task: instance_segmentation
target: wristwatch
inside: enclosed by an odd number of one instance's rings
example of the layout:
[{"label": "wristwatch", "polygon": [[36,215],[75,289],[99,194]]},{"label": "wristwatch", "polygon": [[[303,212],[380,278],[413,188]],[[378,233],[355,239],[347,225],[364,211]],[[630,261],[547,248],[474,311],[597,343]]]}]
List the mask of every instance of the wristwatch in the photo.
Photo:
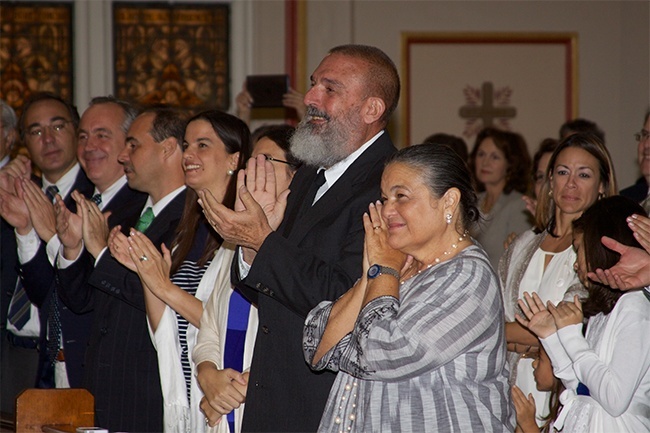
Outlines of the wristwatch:
[{"label": "wristwatch", "polygon": [[377,264],[374,264],[368,269],[367,276],[369,279],[373,279],[383,274],[388,275],[394,276],[398,281],[400,278],[400,273],[395,269]]}]

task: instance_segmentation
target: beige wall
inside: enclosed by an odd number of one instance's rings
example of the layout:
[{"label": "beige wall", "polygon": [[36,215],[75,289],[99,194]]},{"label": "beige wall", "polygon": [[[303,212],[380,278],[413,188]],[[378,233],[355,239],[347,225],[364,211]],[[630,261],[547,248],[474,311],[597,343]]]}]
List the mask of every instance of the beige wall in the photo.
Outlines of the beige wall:
[{"label": "beige wall", "polygon": [[[579,116],[596,121],[606,132],[607,143],[615,163],[620,186],[626,186],[632,183],[638,175],[636,168],[636,145],[631,135],[640,129],[642,118],[650,100],[650,3],[642,1],[429,1],[414,0],[355,1],[311,0],[307,2],[308,28],[307,70],[312,71],[328,48],[343,43],[361,43],[379,46],[391,56],[401,71],[401,31],[564,32],[578,32],[578,56]],[[393,136],[401,146],[399,116],[394,116]],[[557,134],[557,129],[547,132],[553,136]]]},{"label": "beige wall", "polygon": [[[401,33],[417,31],[430,32],[437,31],[577,32],[579,40],[579,115],[596,121],[606,132],[608,144],[615,162],[620,185],[627,186],[637,177],[635,144],[631,135],[640,129],[643,114],[648,107],[650,99],[650,1],[531,1],[523,1],[353,0],[307,0],[306,5],[306,74],[302,79],[307,87],[309,75],[329,48],[342,43],[361,43],[379,46],[391,56],[401,71]],[[232,96],[238,92],[247,74],[284,72],[284,0],[233,0],[231,16],[232,28]],[[83,108],[91,96],[112,92],[111,59],[110,0],[75,0],[78,10],[75,31],[77,40],[76,59],[76,92],[78,107]],[[391,131],[397,143],[402,146],[397,114],[391,125]],[[181,1],[207,1],[203,0],[176,0]]]}]

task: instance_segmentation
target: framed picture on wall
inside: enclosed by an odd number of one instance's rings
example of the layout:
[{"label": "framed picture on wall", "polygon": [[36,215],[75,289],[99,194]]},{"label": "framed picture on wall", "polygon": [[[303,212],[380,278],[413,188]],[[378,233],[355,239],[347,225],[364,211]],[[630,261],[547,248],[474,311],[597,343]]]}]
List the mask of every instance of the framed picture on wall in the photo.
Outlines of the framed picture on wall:
[{"label": "framed picture on wall", "polygon": [[183,3],[115,2],[113,8],[115,83],[115,93],[118,98],[133,101],[144,106],[163,104],[185,108],[194,112],[209,108],[227,109],[229,105],[229,39],[230,35],[229,14],[229,5],[224,3],[205,3],[193,4]]},{"label": "framed picture on wall", "polygon": [[419,143],[430,134],[441,132],[462,137],[471,149],[476,134],[486,125],[522,133],[532,150],[545,137],[557,137],[560,124],[577,116],[577,33],[402,33],[403,94],[401,123],[403,130],[401,135],[407,145]]}]

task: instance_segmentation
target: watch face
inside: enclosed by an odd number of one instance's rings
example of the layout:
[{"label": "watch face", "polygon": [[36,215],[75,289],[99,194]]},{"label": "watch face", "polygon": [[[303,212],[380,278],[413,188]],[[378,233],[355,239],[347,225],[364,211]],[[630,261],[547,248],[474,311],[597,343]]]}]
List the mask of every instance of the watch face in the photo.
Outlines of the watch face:
[{"label": "watch face", "polygon": [[377,277],[380,273],[381,270],[379,265],[375,264],[376,265],[372,265],[368,270],[368,276],[369,278],[373,278]]}]

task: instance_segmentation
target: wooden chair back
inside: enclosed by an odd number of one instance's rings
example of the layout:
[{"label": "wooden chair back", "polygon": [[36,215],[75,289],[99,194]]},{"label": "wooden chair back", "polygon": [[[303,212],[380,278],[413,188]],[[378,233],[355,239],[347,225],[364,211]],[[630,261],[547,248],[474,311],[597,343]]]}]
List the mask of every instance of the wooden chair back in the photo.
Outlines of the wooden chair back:
[{"label": "wooden chair back", "polygon": [[94,397],[88,390],[82,389],[27,389],[16,398],[16,432],[42,432],[43,425],[68,425],[72,427],[87,426],[94,426]]}]

